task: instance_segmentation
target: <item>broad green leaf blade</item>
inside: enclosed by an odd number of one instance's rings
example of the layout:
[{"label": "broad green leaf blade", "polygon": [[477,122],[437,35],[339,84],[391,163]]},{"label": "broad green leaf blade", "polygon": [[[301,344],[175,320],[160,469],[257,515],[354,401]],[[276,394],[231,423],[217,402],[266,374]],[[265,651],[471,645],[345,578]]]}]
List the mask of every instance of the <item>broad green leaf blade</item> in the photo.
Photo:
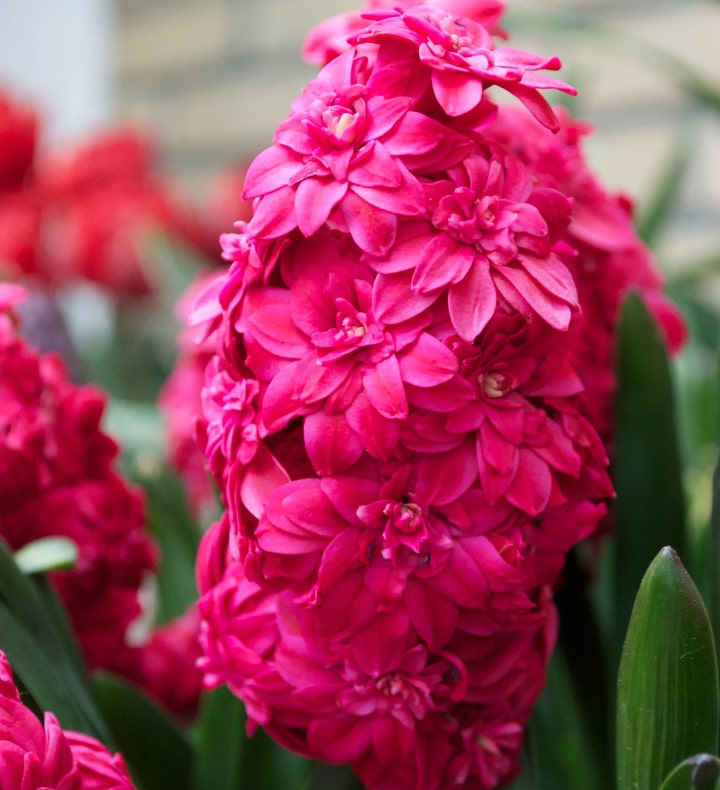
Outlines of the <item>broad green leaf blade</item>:
[{"label": "broad green leaf blade", "polygon": [[151,701],[129,684],[113,676],[103,674],[96,677],[93,686],[96,700],[107,720],[117,744],[141,790],[192,790],[193,755],[189,742],[175,726]]},{"label": "broad green leaf blade", "polygon": [[612,579],[614,584],[614,654],[619,655],[637,590],[645,570],[662,546],[672,545],[682,557],[685,553],[684,514],[684,496],[681,479],[681,465],[676,433],[676,419],[673,389],[665,347],[657,327],[639,295],[631,294],[623,305],[618,354],[618,390],[616,407],[615,484],[616,492]]},{"label": "broad green leaf blade", "polygon": [[719,649],[718,642],[720,638],[720,580],[717,575],[720,571],[720,460],[718,460],[714,470],[712,482],[712,506],[709,530],[708,584],[709,606],[712,627],[715,639],[716,653]]},{"label": "broad green leaf blade", "polygon": [[684,761],[673,770],[663,783],[660,790],[715,790],[716,784],[720,779],[720,760],[712,754],[699,754]]},{"label": "broad green leaf blade", "polygon": [[7,655],[15,676],[27,690],[41,710],[53,712],[64,728],[86,733],[108,742],[103,736],[105,731],[99,729],[88,716],[67,682],[63,672],[49,656],[35,638],[31,631],[12,614],[6,605],[0,603],[0,649]]},{"label": "broad green leaf blade", "polygon": [[[586,778],[571,785],[591,788],[590,776],[597,786],[604,788],[611,786],[614,776],[614,699],[610,690],[615,684],[615,671],[608,673],[608,651],[597,608],[590,597],[588,574],[579,552],[576,548],[568,553],[563,574],[563,580],[554,593],[559,616],[560,630],[557,649],[562,659],[563,668],[567,674],[565,707],[577,708],[577,728],[584,750],[581,762]],[[551,721],[550,726],[554,738],[555,728]],[[551,662],[550,677],[552,681],[553,662]],[[596,585],[602,580],[595,579]]]},{"label": "broad green leaf blade", "polygon": [[[247,743],[243,753],[242,779],[241,790],[256,790],[256,788],[306,788],[314,765],[311,761],[301,757],[283,748],[270,738],[263,729],[258,729]],[[328,785],[321,790],[345,790]]]},{"label": "broad green leaf blade", "polygon": [[[65,637],[53,617],[54,609],[47,606],[46,596],[42,595],[36,585],[20,571],[4,541],[0,540],[0,600],[3,604],[2,623],[0,627],[0,647],[7,652],[14,670],[28,688],[39,706],[56,714],[63,725],[90,734],[111,746],[111,737],[93,702],[85,678],[80,672],[75,651],[68,651]],[[73,701],[73,706],[55,709],[66,691]],[[54,688],[54,683],[62,687],[62,697],[59,688]],[[65,723],[71,716],[74,724]]]},{"label": "broad green leaf blade", "polygon": [[147,493],[150,531],[159,543],[162,558],[157,578],[158,604],[157,623],[164,623],[184,613],[190,604],[197,600],[197,588],[195,578],[195,559],[201,534],[201,530],[189,513],[185,493],[177,477],[165,470],[157,474],[138,478]]},{"label": "broad green leaf blade", "polygon": [[603,772],[597,763],[603,756],[592,751],[598,746],[591,739],[583,724],[582,718],[568,672],[564,655],[557,650],[550,661],[546,685],[533,713],[528,732],[528,746],[531,762],[530,770],[535,790],[574,790],[579,787],[588,790],[604,790],[609,785],[604,781]]},{"label": "broad green leaf blade", "polygon": [[[347,765],[331,765],[318,762],[313,765],[312,773],[308,782],[304,785],[303,790],[364,790],[364,786]],[[531,790],[527,785],[512,788],[514,790]]]},{"label": "broad green leaf blade", "polygon": [[618,679],[617,746],[618,790],[632,790],[658,787],[674,767],[688,755],[714,752],[718,734],[718,674],[713,637],[708,616],[696,587],[673,549],[666,547],[661,550],[650,565],[638,591],[622,655]]},{"label": "broad green leaf blade", "polygon": [[54,536],[37,540],[25,545],[14,554],[14,559],[19,568],[24,574],[29,575],[47,572],[53,570],[70,569],[74,567],[77,561],[78,553],[77,545],[69,539],[59,536]]},{"label": "broad green leaf blade", "polygon": [[193,730],[193,741],[196,758],[194,766],[195,772],[193,790],[237,790],[241,787],[242,765],[242,755],[246,744],[245,727],[246,718],[243,703],[224,686],[204,695],[197,721]]}]

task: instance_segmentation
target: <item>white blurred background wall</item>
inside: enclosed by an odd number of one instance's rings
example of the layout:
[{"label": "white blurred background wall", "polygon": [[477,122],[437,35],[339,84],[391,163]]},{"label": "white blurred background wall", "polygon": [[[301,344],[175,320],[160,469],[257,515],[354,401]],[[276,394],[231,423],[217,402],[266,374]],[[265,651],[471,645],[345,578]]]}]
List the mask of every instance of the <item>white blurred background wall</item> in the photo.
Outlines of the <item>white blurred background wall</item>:
[{"label": "white blurred background wall", "polygon": [[39,108],[44,124],[43,136],[47,135],[49,142],[71,141],[109,123],[115,114],[116,60],[115,47],[116,33],[113,0],[0,0],[0,84],[19,98],[25,97]]}]

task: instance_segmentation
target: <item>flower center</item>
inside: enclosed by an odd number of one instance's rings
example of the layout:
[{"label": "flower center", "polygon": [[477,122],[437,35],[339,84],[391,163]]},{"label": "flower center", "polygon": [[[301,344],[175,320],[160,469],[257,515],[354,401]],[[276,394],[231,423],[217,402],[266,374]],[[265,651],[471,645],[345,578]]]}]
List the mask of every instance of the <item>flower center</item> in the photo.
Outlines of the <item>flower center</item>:
[{"label": "flower center", "polygon": [[359,313],[355,316],[349,316],[339,313],[336,321],[337,329],[334,335],[334,339],[338,342],[345,342],[355,340],[364,337],[367,332],[367,327],[362,321],[364,314]]},{"label": "flower center", "polygon": [[347,129],[351,126],[355,119],[355,115],[349,111],[338,108],[330,108],[323,113],[323,120],[328,130],[337,138],[342,138]]},{"label": "flower center", "polygon": [[479,383],[481,384],[484,395],[489,398],[496,399],[506,396],[514,387],[514,377],[509,374],[499,371],[492,371],[489,373],[478,377]]},{"label": "flower center", "polygon": [[422,509],[419,505],[412,503],[399,503],[395,502],[386,504],[383,512],[389,519],[393,528],[403,533],[408,534],[414,532],[423,525],[422,513]]}]

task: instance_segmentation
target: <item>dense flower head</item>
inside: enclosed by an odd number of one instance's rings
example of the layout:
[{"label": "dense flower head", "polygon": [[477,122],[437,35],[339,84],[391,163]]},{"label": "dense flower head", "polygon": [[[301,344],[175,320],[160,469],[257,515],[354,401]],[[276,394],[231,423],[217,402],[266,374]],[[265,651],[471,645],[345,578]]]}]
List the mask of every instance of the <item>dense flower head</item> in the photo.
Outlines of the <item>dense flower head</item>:
[{"label": "dense flower head", "polygon": [[13,307],[23,296],[18,286],[0,284],[0,439],[0,535],[15,551],[31,541],[56,534],[69,538],[78,546],[78,560],[73,570],[53,572],[52,580],[66,606],[90,667],[107,666],[123,643],[126,629],[140,612],[138,593],[145,576],[156,567],[156,550],[145,528],[143,499],[139,491],[127,483],[114,469],[118,445],[99,427],[106,402],[102,393],[91,387],[78,387],[68,380],[64,363],[55,354],[39,354],[19,334]]},{"label": "dense flower head", "polygon": [[0,787],[6,790],[135,790],[123,758],[120,754],[111,754],[103,744],[88,735],[68,730],[63,730],[53,713],[45,713],[43,723],[24,705],[13,679],[10,665],[5,654],[0,651]]},{"label": "dense flower head", "polygon": [[[250,165],[245,186],[255,212],[221,240],[228,267],[197,296],[192,321],[215,349],[206,367],[198,435],[226,510],[205,536],[198,558],[201,665],[208,686],[226,683],[247,705],[250,727],[262,726],[283,745],[314,758],[350,763],[369,789],[492,788],[516,775],[525,725],[542,687],[557,628],[552,592],[568,550],[596,529],[614,492],[607,471],[615,326],[623,295],[635,286],[652,302],[670,340],[678,342],[682,325],[659,295],[660,282],[632,227],[627,203],[602,189],[583,161],[582,127],[548,106],[540,91],[571,88],[541,73],[560,62],[496,46],[500,4],[453,0],[426,5],[374,2],[365,14],[339,18],[314,31],[307,51],[325,66],[298,98],[269,148]],[[521,104],[495,103],[498,88],[515,96]]]}]

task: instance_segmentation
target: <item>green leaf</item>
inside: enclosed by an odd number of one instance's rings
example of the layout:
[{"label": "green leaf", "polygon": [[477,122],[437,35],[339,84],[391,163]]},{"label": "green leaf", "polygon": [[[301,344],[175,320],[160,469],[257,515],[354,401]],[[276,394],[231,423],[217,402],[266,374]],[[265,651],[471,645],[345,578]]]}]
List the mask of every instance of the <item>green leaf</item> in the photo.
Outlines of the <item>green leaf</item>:
[{"label": "green leaf", "polygon": [[246,741],[244,729],[246,718],[243,703],[224,686],[204,695],[197,721],[193,730],[193,740],[196,758],[193,790],[239,790],[242,773],[242,756]]},{"label": "green leaf", "polygon": [[718,643],[720,637],[720,580],[718,576],[720,569],[720,459],[714,469],[712,484],[712,507],[709,531],[708,572],[708,591],[711,622],[715,639],[715,646],[717,652],[719,648]]},{"label": "green leaf", "polygon": [[531,762],[532,786],[538,790],[574,790],[579,787],[588,790],[603,790],[608,786],[604,779],[602,767],[597,766],[603,755],[598,744],[592,740],[584,724],[563,653],[557,650],[549,663],[546,685],[534,711],[529,727],[528,740]]},{"label": "green leaf", "polygon": [[665,346],[658,329],[639,295],[631,294],[623,305],[618,352],[618,381],[614,479],[617,496],[614,513],[616,523],[613,546],[614,654],[618,657],[629,619],[636,591],[646,568],[662,546],[673,545],[682,557],[685,552],[684,520],[685,516],[680,457],[677,439],[674,394]]},{"label": "green leaf", "polygon": [[720,760],[712,754],[699,754],[680,763],[670,774],[663,783],[660,790],[715,790],[716,784],[720,779]]},{"label": "green leaf", "polygon": [[189,742],[171,721],[146,697],[131,685],[111,675],[101,674],[94,679],[93,688],[98,705],[105,715],[114,737],[138,785],[141,790],[192,790],[193,755]]},{"label": "green leaf", "polygon": [[78,554],[77,545],[69,539],[61,536],[54,536],[37,540],[25,545],[14,554],[14,559],[20,570],[27,575],[37,574],[53,570],[70,569],[74,567],[77,561]]},{"label": "green leaf", "polygon": [[40,710],[53,712],[64,728],[86,733],[107,742],[75,696],[63,672],[46,653],[30,631],[13,615],[5,604],[0,603],[0,647],[7,656],[15,676],[27,690]]},{"label": "green leaf", "polygon": [[161,562],[157,578],[158,602],[158,623],[164,623],[182,614],[190,604],[197,600],[197,590],[195,578],[195,560],[201,533],[200,528],[190,515],[184,490],[178,478],[164,469],[159,473],[138,478],[147,494],[150,531],[160,544]]},{"label": "green leaf", "polygon": [[638,222],[638,233],[650,247],[656,242],[661,232],[665,228],[678,199],[680,187],[690,164],[693,148],[685,137],[682,137],[675,146],[671,156],[661,172],[659,178],[651,192],[652,198],[648,206],[644,209]]},{"label": "green leaf", "polygon": [[708,616],[696,587],[672,548],[665,547],[658,553],[645,574],[637,595],[622,655],[618,679],[617,746],[618,790],[631,790],[658,787],[673,768],[688,755],[715,751],[718,734],[718,674],[713,637]]},{"label": "green leaf", "polygon": [[0,647],[6,652],[16,674],[42,709],[52,711],[65,727],[90,734],[111,746],[112,739],[92,700],[84,675],[80,672],[76,651],[67,649],[67,639],[62,622],[58,624],[54,619],[55,609],[48,605],[47,593],[41,594],[37,586],[20,571],[4,541],[0,540]]}]

